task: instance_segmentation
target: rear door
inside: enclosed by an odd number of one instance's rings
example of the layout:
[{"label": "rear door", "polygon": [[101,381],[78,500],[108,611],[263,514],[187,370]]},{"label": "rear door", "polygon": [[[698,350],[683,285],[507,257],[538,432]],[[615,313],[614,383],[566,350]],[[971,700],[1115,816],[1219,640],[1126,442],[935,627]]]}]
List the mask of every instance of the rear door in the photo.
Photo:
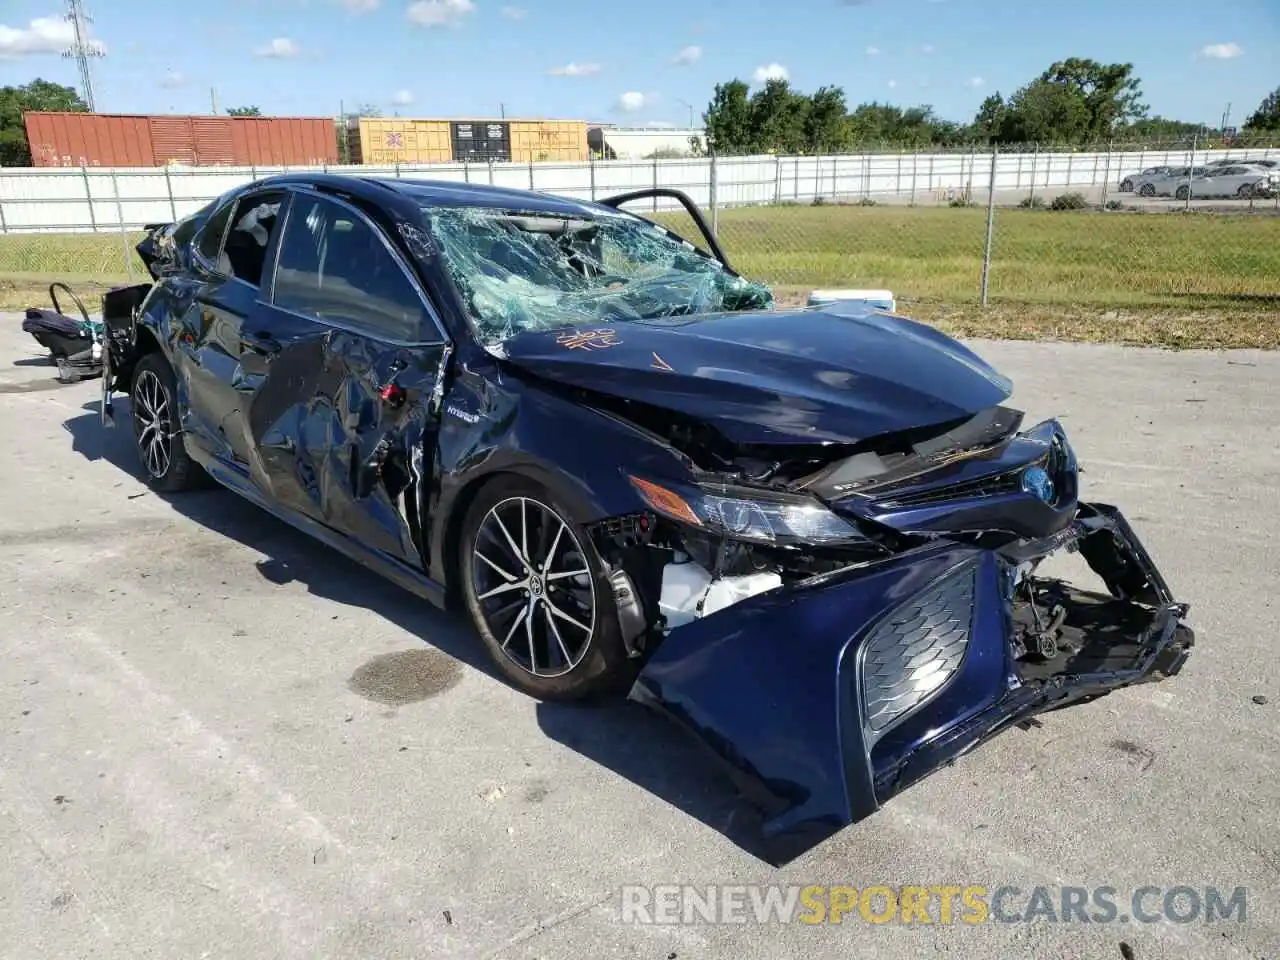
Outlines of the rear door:
[{"label": "rear door", "polygon": [[246,424],[250,407],[269,377],[268,364],[284,343],[278,331],[270,331],[263,289],[270,276],[281,219],[289,195],[282,190],[268,190],[242,194],[213,215],[193,242],[190,273],[166,280],[167,292],[180,301],[171,314],[181,318],[171,336],[180,358],[178,369],[186,394],[184,431],[204,449],[215,470],[220,466],[230,471],[224,478],[232,482],[247,478],[264,494],[270,496],[272,485],[262,466]]},{"label": "rear door", "polygon": [[[357,207],[333,196],[300,190],[291,204],[278,253],[270,307],[273,324],[310,323],[323,331],[297,373],[298,386],[280,387],[286,395],[302,389],[310,399],[280,436],[296,436],[296,449],[291,452],[297,506],[329,527],[380,553],[423,567],[424,498],[432,478],[443,376],[452,348],[418,278],[378,224]],[[257,442],[265,448],[270,442],[264,433]]]}]

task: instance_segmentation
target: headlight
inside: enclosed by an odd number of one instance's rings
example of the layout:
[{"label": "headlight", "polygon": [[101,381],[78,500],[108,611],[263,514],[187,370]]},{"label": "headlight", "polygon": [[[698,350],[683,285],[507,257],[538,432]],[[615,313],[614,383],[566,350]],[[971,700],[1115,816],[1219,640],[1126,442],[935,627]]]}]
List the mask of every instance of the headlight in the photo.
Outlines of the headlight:
[{"label": "headlight", "polygon": [[864,539],[860,531],[813,498],[722,486],[712,488],[696,486],[665,486],[633,476],[630,480],[645,501],[658,513],[690,526],[705,527],[731,537],[763,543],[836,543]]}]

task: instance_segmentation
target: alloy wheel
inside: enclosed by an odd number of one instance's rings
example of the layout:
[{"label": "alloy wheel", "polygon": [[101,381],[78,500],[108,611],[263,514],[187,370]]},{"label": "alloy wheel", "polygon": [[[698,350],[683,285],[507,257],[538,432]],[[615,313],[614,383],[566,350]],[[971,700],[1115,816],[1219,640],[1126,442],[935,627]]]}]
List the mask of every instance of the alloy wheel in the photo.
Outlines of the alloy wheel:
[{"label": "alloy wheel", "polygon": [[593,580],[585,551],[568,523],[554,509],[530,497],[510,497],[495,504],[481,521],[472,546],[472,576],[479,607],[488,629],[510,661],[537,678],[561,677],[581,663],[588,650],[595,627],[597,605]]},{"label": "alloy wheel", "polygon": [[133,415],[138,448],[147,471],[155,479],[163,478],[168,472],[172,457],[172,435],[169,397],[156,372],[148,369],[139,374],[133,393]]}]

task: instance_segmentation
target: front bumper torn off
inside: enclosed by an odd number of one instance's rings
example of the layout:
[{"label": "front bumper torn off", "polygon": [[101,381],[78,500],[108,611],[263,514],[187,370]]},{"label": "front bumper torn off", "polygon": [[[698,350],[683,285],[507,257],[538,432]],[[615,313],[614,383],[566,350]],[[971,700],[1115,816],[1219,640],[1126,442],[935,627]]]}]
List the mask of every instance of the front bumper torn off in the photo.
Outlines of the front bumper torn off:
[{"label": "front bumper torn off", "polygon": [[[940,540],[917,550],[759,595],[673,631],[643,670],[630,696],[663,711],[695,734],[723,759],[746,795],[762,810],[762,855],[783,863],[870,814],[893,795],[1001,732],[1045,712],[1089,700],[1126,686],[1163,679],[1179,673],[1194,642],[1185,604],[1176,603],[1149,555],[1120,512],[1105,504],[1082,504],[1071,524],[1047,540],[1024,544],[1016,555]],[[1015,659],[1017,621],[1013,574],[1020,563],[1061,551],[1080,552],[1110,594],[1061,587],[1063,628],[1077,640],[1053,669],[1024,671]]]}]

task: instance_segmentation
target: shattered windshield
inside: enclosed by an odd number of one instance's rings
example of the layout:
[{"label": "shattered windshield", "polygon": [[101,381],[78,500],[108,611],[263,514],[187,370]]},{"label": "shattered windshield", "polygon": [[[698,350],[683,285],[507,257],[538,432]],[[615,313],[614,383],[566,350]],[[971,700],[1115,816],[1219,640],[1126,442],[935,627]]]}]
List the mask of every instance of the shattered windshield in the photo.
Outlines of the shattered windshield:
[{"label": "shattered windshield", "polygon": [[771,289],[738,277],[688,243],[656,225],[623,214],[559,215],[518,213],[508,210],[482,208],[424,207],[424,213],[452,277],[461,292],[483,343],[493,345],[525,331],[550,330],[574,324],[646,320],[699,313],[772,309]]}]

